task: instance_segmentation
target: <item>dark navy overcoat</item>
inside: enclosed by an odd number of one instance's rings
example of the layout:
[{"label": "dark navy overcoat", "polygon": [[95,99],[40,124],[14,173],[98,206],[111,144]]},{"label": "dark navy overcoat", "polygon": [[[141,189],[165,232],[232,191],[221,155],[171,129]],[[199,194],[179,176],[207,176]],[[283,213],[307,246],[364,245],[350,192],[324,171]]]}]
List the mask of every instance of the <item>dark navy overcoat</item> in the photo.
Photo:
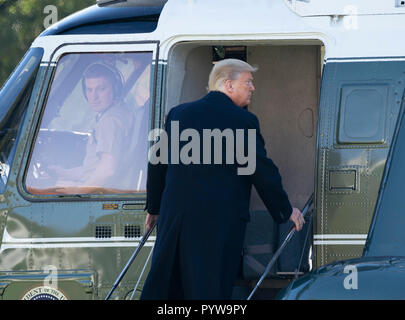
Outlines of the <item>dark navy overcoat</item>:
[{"label": "dark navy overcoat", "polygon": [[[278,169],[266,155],[264,141],[260,133],[259,122],[254,114],[234,104],[228,96],[220,92],[212,91],[203,98],[197,101],[180,105],[172,109],[167,116],[165,128],[169,138],[169,164],[149,165],[147,188],[147,211],[151,214],[159,214],[157,236],[150,271],[142,292],[141,299],[230,299],[234,282],[238,271],[244,238],[246,224],[249,220],[249,206],[251,189],[253,185],[276,222],[282,223],[288,220],[293,211],[287,195],[283,188]],[[245,166],[235,159],[234,164],[226,164],[226,144],[224,138],[222,164],[214,164],[214,142],[211,151],[212,161],[203,165],[203,129],[220,129],[222,133],[226,129],[231,129],[234,134],[236,147],[236,129],[243,129],[245,133],[244,140],[245,156],[247,156],[247,129],[254,129],[256,144],[256,169],[252,175],[238,175],[237,168]],[[201,139],[201,163],[185,164],[181,162],[171,163],[171,123],[178,120],[180,133],[189,128],[197,130]],[[189,142],[182,141],[179,146],[180,150]]]}]

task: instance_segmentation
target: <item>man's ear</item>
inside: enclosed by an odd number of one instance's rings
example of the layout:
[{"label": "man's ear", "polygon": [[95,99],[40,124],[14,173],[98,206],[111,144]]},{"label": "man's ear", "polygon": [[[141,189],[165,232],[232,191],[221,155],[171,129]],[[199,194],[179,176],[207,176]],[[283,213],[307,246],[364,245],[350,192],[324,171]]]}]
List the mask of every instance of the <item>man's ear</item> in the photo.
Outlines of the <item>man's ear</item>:
[{"label": "man's ear", "polygon": [[228,80],[225,81],[225,88],[227,92],[232,93],[233,91],[232,81],[228,79]]}]

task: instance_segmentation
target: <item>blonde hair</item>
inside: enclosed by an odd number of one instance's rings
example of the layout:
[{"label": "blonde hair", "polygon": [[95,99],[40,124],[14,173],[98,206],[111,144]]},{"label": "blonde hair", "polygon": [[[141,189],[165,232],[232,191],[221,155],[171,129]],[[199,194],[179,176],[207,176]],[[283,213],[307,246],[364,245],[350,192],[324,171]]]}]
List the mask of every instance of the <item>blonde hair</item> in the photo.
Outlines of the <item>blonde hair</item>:
[{"label": "blonde hair", "polygon": [[216,63],[211,72],[209,76],[208,91],[217,91],[221,90],[226,80],[237,80],[241,73],[246,72],[254,72],[258,70],[258,67],[253,67],[249,64],[241,60],[235,59],[225,59]]}]

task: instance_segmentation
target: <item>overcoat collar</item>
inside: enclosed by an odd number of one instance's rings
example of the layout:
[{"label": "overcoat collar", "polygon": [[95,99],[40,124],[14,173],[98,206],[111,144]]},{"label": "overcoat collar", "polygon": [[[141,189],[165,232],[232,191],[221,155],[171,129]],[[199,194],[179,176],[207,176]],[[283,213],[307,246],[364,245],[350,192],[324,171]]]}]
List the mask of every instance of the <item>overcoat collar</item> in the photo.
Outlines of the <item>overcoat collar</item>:
[{"label": "overcoat collar", "polygon": [[[211,102],[215,102],[215,104],[226,104],[234,106],[236,108],[241,108],[233,102],[231,98],[224,93],[219,91],[210,91],[204,98]],[[247,107],[242,108],[245,109],[247,109]]]}]

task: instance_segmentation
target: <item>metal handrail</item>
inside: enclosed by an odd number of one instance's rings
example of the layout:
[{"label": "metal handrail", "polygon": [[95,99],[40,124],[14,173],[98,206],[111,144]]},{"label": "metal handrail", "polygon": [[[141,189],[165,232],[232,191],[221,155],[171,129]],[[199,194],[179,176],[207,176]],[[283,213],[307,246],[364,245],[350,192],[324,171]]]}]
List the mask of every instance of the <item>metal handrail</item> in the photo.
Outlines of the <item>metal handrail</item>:
[{"label": "metal handrail", "polygon": [[130,258],[118,277],[113,285],[113,286],[110,291],[107,295],[105,299],[105,300],[109,300],[109,299],[122,279],[140,251],[153,231],[156,225],[156,223],[155,222],[152,226],[145,234],[142,238],[138,246]]},{"label": "metal handrail", "polygon": [[[246,300],[250,300],[263,281],[282,252],[295,233],[296,232],[295,227],[294,225],[290,230],[285,239],[281,245],[275,253],[270,261],[266,267],[264,272],[263,274],[250,294]],[[303,210],[302,211],[302,215],[305,217],[314,200],[314,195],[313,193],[305,205]]]}]

